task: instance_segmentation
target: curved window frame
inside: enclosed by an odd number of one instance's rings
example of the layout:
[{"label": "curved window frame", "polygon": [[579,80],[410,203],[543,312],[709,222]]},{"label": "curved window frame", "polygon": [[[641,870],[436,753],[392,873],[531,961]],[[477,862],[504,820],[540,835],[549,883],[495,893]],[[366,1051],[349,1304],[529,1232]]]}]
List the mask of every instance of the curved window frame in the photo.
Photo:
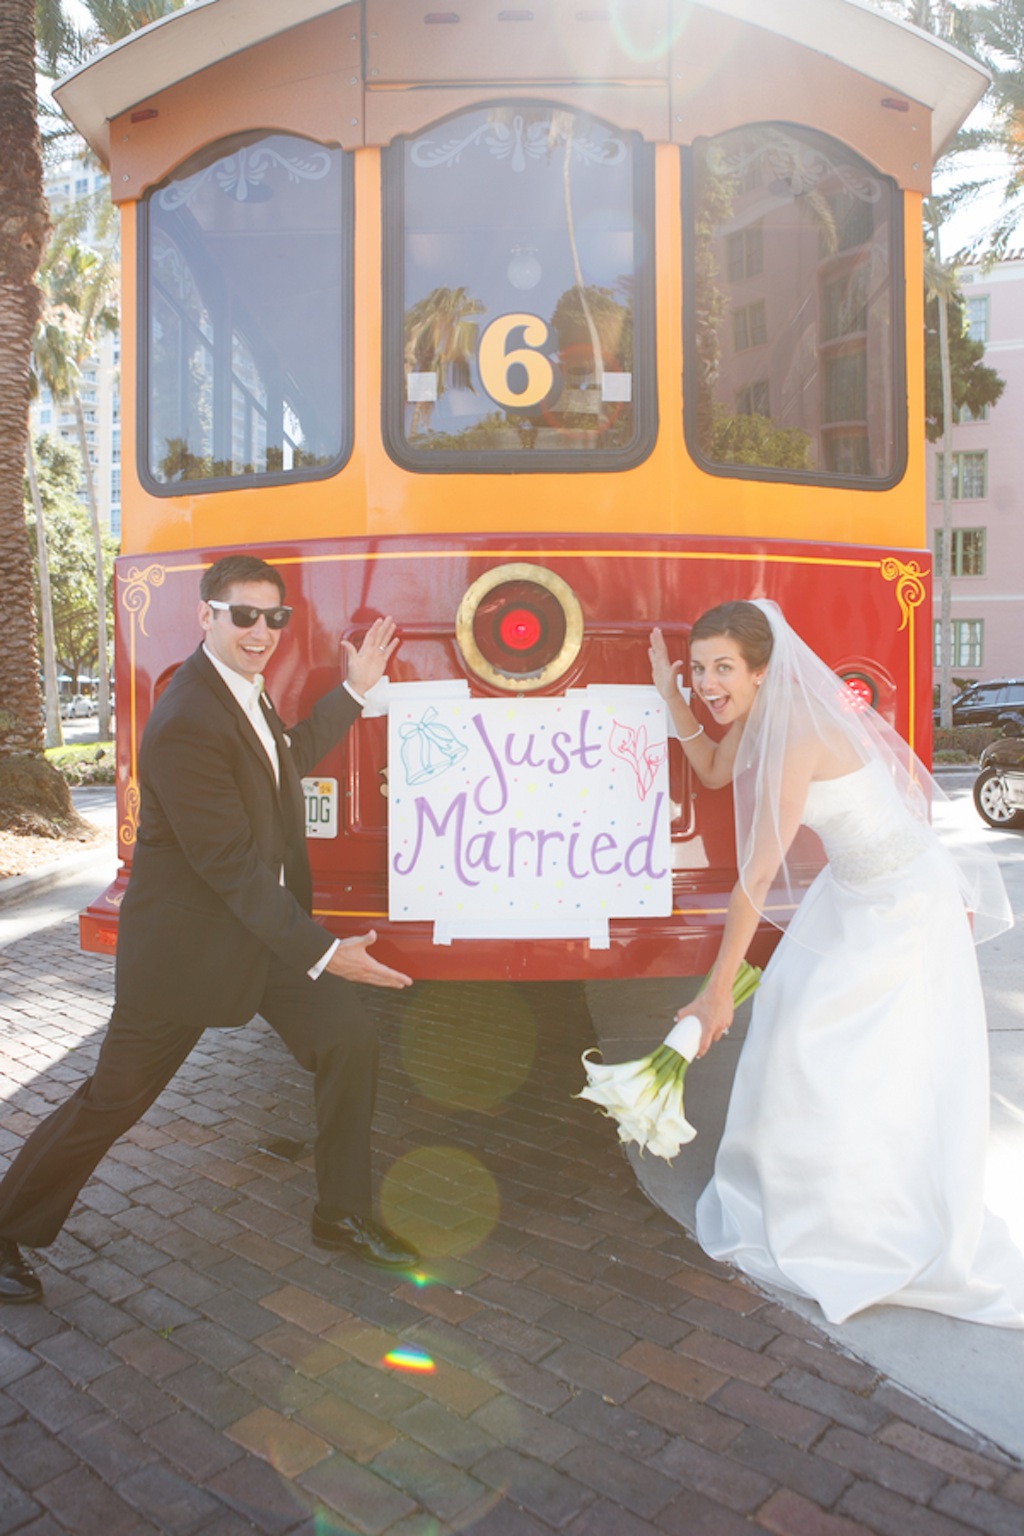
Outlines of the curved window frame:
[{"label": "curved window frame", "polygon": [[[683,345],[683,426],[686,449],[694,463],[705,473],[726,479],[793,484],[876,492],[889,491],[901,482],[907,470],[908,429],[906,309],[904,271],[904,198],[896,180],[876,170],[891,186],[893,278],[892,283],[892,389],[896,418],[893,424],[893,470],[885,477],[851,475],[819,469],[806,471],[755,465],[727,464],[708,459],[698,447],[696,422],[698,381],[697,374],[695,249],[692,234],[696,219],[694,145],[681,146],[682,169]],[[858,151],[809,124],[768,120],[741,124],[736,130],[772,127],[822,136],[863,161]]]},{"label": "curved window frame", "polygon": [[516,474],[562,474],[628,471],[648,459],[659,436],[655,299],[656,283],[654,227],[655,209],[654,148],[637,134],[587,110],[586,115],[611,130],[628,135],[635,145],[633,214],[636,228],[647,232],[646,258],[635,270],[633,330],[636,353],[649,357],[649,367],[634,371],[632,395],[639,425],[634,443],[626,449],[563,451],[542,450],[491,451],[410,449],[405,434],[405,374],[394,360],[403,357],[405,299],[404,226],[404,153],[408,142],[472,112],[498,107],[527,107],[579,113],[584,109],[551,100],[499,97],[462,107],[419,128],[415,133],[396,137],[382,154],[383,185],[382,214],[383,283],[381,431],[386,452],[396,464],[415,473]]},{"label": "curved window frame", "polygon": [[[150,336],[149,209],[152,195],[175,178],[182,168],[178,165],[147,190],[137,203],[136,265],[137,285],[136,470],[140,484],[149,495],[167,497],[266,487],[279,487],[329,479],[338,474],[350,460],[354,445],[354,172],[352,153],[337,144],[276,128],[245,130],[255,144],[263,138],[286,136],[341,154],[341,330],[342,402],[339,455],[329,464],[305,468],[164,482],[153,477],[149,466],[150,394]],[[207,146],[214,159],[219,146],[237,139],[232,134]]]}]

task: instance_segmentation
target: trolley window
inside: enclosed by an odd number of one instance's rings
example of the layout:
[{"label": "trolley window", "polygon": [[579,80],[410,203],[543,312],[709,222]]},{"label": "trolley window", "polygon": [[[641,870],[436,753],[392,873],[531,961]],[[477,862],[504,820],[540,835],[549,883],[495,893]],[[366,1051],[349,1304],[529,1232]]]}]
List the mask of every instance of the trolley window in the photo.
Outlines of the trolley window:
[{"label": "trolley window", "polygon": [[687,307],[685,422],[689,448],[708,470],[756,478],[817,481],[883,489],[901,476],[906,457],[900,205],[895,184],[839,142],[806,128],[766,123],[731,131],[693,146],[686,215]]},{"label": "trolley window", "polygon": [[181,481],[220,484],[292,481],[334,473],[350,452],[351,422],[351,179],[350,158],[341,151],[284,134],[238,136],[192,158],[144,199],[140,229],[140,253],[143,353],[139,461],[151,489],[169,495]]},{"label": "trolley window", "polygon": [[497,105],[464,113],[394,146],[388,158],[388,232],[384,427],[389,450],[398,461],[419,470],[626,468],[650,450],[656,431],[651,271],[651,176],[649,152],[635,135],[618,131],[585,114],[537,104]]}]

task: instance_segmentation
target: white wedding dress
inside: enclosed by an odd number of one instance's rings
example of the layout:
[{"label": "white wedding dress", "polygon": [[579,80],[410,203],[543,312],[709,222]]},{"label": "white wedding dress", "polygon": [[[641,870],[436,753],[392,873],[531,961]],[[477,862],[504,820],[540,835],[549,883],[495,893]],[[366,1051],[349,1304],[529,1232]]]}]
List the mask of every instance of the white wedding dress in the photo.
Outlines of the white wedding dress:
[{"label": "white wedding dress", "polygon": [[1024,1327],[1024,1261],[1003,1224],[984,1210],[983,1190],[989,1121],[989,1070],[984,1005],[975,953],[953,863],[936,839],[905,812],[882,763],[872,763],[842,778],[811,783],[803,819],[821,838],[829,861],[808,891],[763,976],[738,1066],[714,1176],[697,1203],[697,1236],[705,1251],[759,1280],[817,1300],[828,1320],[839,1323],[874,1303],[909,1306],[999,1326]]}]

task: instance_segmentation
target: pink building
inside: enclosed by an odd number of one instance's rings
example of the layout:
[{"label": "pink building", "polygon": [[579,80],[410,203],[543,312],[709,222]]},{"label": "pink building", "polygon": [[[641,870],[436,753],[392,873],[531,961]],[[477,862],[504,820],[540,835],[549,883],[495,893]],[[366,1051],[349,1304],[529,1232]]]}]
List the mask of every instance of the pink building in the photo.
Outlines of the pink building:
[{"label": "pink building", "polygon": [[[979,419],[964,417],[955,424],[953,438],[953,583],[952,587],[953,675],[958,678],[1024,677],[1024,499],[1019,482],[1024,453],[1024,251],[1015,253],[986,272],[968,265],[960,273],[971,336],[986,343],[985,360],[1007,382],[1003,397]],[[934,596],[936,655],[938,661],[939,562],[941,537],[943,456],[940,445],[928,447],[928,526],[936,573]]]}]

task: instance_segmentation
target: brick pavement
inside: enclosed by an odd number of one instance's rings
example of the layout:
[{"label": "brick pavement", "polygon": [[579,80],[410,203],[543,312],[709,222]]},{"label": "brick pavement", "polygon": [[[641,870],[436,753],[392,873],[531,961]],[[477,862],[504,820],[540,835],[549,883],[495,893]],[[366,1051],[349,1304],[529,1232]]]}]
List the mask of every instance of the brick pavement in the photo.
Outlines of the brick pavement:
[{"label": "brick pavement", "polygon": [[[264,1026],[209,1034],[149,1115],[102,1163],[59,1241],[40,1258],[47,1304],[0,1310],[0,1536],[169,1536],[301,1533],[305,1536],[551,1536],[860,1536],[1022,1536],[1024,1470],[972,1434],[957,1429],[714,1263],[639,1193],[609,1124],[569,1095],[581,1082],[578,1053],[593,1040],[578,986],[420,985],[407,994],[372,993],[384,1044],[375,1157],[385,1216],[420,1242],[429,1257],[418,1279],[379,1273],[311,1247],[310,1084]],[[5,1162],[35,1120],[70,1091],[94,1056],[111,997],[110,961],[80,954],[69,922],[0,950],[0,1156]]]}]

